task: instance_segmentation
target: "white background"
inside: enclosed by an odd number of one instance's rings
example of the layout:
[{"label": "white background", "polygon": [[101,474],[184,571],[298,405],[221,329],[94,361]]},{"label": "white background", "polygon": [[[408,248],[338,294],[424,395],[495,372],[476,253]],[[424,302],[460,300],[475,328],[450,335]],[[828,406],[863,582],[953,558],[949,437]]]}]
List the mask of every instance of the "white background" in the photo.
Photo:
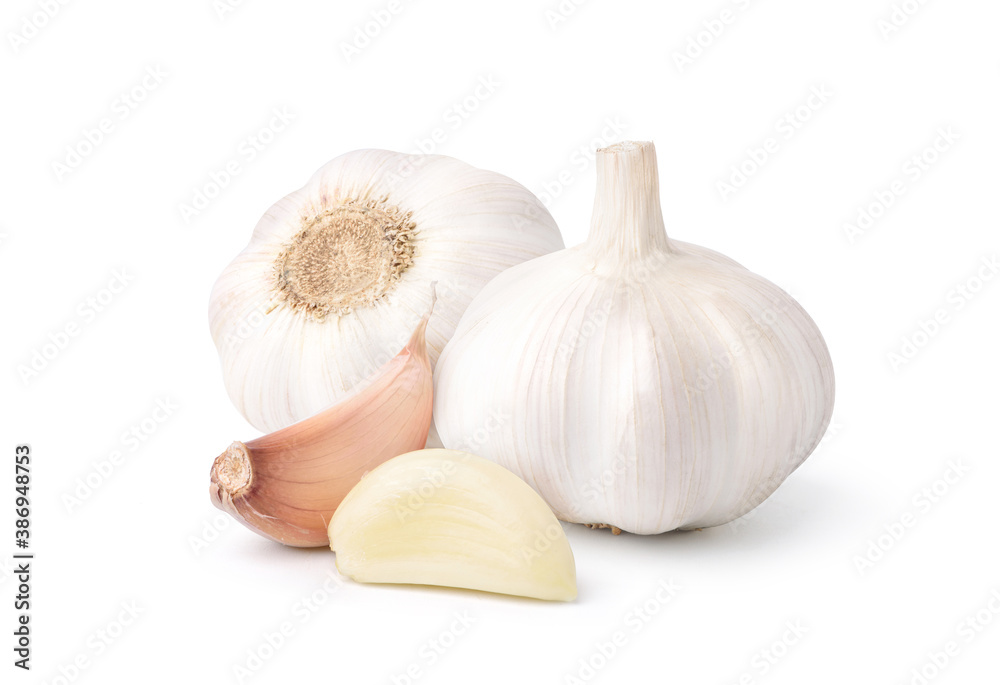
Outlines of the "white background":
[{"label": "white background", "polygon": [[[4,306],[0,509],[3,682],[399,682],[652,683],[912,683],[919,668],[932,683],[994,683],[999,673],[1000,563],[997,444],[1000,278],[982,264],[998,256],[1000,5],[986,0],[908,2],[895,27],[892,1],[720,0],[678,3],[624,0],[548,2],[402,1],[386,26],[349,60],[343,50],[389,0],[353,3],[247,1],[221,14],[214,2],[67,2],[46,19],[38,1],[8,0],[2,9],[0,261]],[[769,500],[744,520],[707,531],[640,537],[566,526],[578,565],[579,600],[554,604],[460,591],[337,584],[332,552],[283,549],[218,516],[207,496],[210,462],[232,440],[256,436],[226,398],[205,315],[209,289],[219,271],[243,247],[261,213],[333,156],[364,146],[415,151],[437,128],[444,134],[432,150],[507,174],[542,194],[571,246],[585,238],[595,177],[589,149],[624,138],[656,141],[666,221],[671,236],[717,249],[781,285],[805,306],[826,336],[837,371],[837,404],[826,442]],[[13,450],[22,441],[33,447],[33,670],[12,667]],[[242,171],[190,222],[180,211],[232,159]],[[275,107],[295,116],[252,161],[238,149],[270,121]],[[861,235],[844,230],[897,179],[904,191]],[[67,173],[57,167],[105,117],[111,131]],[[89,304],[122,268],[131,280],[98,313]],[[746,161],[750,179],[733,193],[719,188]],[[756,171],[747,159],[770,138],[772,152]],[[608,660],[598,650],[618,630],[624,642]],[[177,406],[162,423],[150,421],[158,400]],[[23,371],[44,348],[50,356],[34,376]],[[920,329],[939,309],[945,322],[926,336]],[[273,650],[265,640],[284,626],[291,635]],[[661,581],[678,588],[668,602],[655,599]],[[124,435],[147,420],[142,442]],[[481,78],[499,83],[491,93],[475,90]],[[473,623],[457,636],[456,612]],[[412,665],[422,673],[415,681],[398,677]],[[138,87],[134,110],[119,98]],[[918,178],[912,157],[929,159]]]}]

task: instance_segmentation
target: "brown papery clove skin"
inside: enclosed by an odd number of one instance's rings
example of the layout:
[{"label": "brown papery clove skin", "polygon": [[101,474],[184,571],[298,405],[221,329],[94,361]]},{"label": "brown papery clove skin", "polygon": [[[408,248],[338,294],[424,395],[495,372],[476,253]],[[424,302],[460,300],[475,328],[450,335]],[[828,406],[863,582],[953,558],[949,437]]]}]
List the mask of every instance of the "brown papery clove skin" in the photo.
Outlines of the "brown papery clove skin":
[{"label": "brown papery clove skin", "polygon": [[337,506],[366,472],[395,456],[423,448],[429,432],[433,399],[432,373],[426,349],[425,330],[429,314],[418,325],[406,346],[379,370],[373,382],[333,406],[305,420],[246,443],[235,442],[212,464],[210,494],[213,504],[263,536],[296,548],[328,546],[327,526]]}]

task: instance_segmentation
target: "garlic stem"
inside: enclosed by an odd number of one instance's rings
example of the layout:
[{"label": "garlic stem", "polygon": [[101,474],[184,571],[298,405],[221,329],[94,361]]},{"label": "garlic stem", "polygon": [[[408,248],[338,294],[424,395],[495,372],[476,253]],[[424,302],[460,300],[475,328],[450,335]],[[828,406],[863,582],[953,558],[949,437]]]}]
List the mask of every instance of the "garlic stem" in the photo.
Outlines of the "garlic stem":
[{"label": "garlic stem", "polygon": [[621,264],[648,257],[653,254],[669,250],[669,243],[664,225],[660,203],[657,164],[655,149],[651,142],[623,142],[597,150],[597,187],[589,237],[586,246],[605,262]]}]

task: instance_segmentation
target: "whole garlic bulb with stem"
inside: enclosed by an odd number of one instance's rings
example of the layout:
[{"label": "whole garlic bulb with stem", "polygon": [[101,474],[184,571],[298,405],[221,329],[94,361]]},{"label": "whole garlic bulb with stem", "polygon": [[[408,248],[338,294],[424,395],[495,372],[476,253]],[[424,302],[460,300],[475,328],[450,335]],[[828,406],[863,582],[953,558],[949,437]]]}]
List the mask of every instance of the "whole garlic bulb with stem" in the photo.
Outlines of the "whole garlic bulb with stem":
[{"label": "whole garlic bulb with stem", "polygon": [[645,534],[719,525],[745,514],[766,498],[815,449],[830,420],[835,395],[832,362],[819,330],[799,304],[777,286],[712,250],[667,238],[660,206],[655,150],[652,144],[626,142],[598,151],[598,186],[589,238],[585,243],[511,268],[492,281],[473,301],[440,359],[435,374],[435,423],[445,447],[475,452],[512,470],[542,495],[560,519]]},{"label": "whole garlic bulb with stem", "polygon": [[438,300],[426,331],[429,358],[433,365],[473,296],[493,277],[510,266],[564,247],[553,217],[530,191],[505,176],[473,167],[449,157],[409,155],[383,150],[360,150],[339,156],[321,168],[304,187],[274,204],[258,222],[248,246],[225,268],[212,291],[209,315],[211,332],[221,358],[226,388],[234,404],[254,427],[269,433],[315,414],[362,385],[405,344],[431,302],[431,283],[436,281]]}]

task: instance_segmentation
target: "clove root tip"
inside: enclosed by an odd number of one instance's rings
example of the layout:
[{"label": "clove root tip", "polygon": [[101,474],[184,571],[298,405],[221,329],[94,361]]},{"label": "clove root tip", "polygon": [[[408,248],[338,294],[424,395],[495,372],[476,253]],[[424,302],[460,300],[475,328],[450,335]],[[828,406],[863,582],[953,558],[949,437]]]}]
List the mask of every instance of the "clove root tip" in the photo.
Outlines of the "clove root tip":
[{"label": "clove root tip", "polygon": [[211,472],[211,491],[213,502],[221,503],[224,497],[234,498],[239,496],[249,489],[253,474],[249,451],[242,442],[235,441],[220,455],[214,461]]}]

